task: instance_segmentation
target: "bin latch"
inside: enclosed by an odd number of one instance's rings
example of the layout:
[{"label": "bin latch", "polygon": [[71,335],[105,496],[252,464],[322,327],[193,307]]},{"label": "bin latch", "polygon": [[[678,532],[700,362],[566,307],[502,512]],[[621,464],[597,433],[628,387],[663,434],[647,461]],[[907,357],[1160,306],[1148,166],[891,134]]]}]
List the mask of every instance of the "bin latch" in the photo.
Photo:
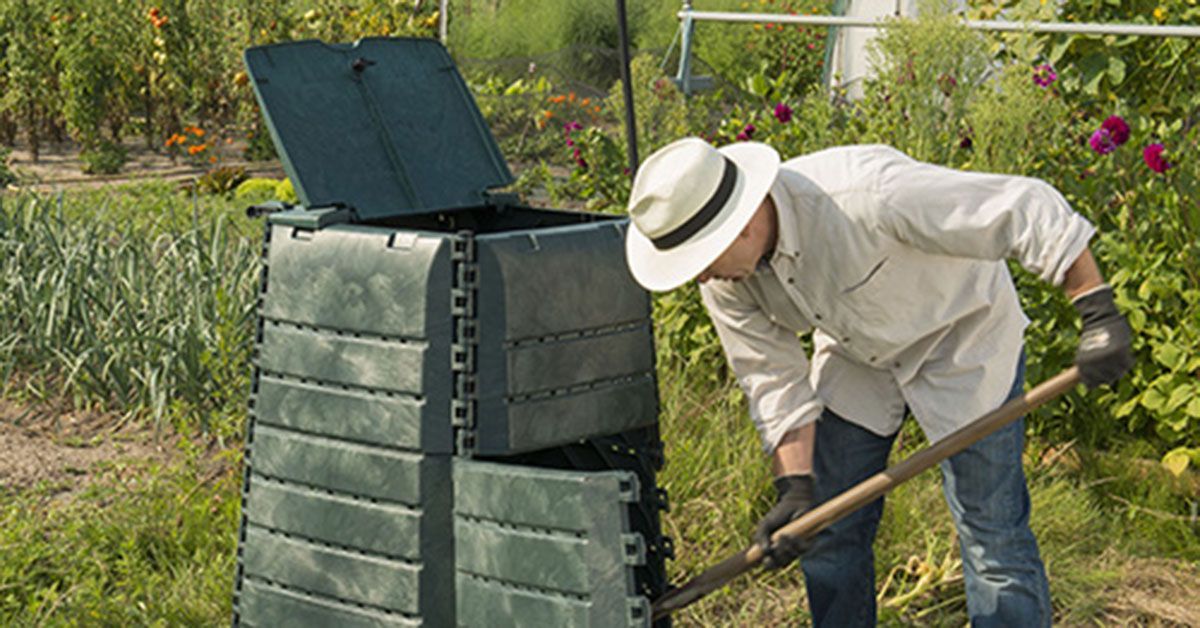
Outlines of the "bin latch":
[{"label": "bin latch", "polygon": [[351,68],[357,73],[361,73],[368,67],[375,65],[376,61],[367,59],[363,57],[357,57],[351,64]]}]

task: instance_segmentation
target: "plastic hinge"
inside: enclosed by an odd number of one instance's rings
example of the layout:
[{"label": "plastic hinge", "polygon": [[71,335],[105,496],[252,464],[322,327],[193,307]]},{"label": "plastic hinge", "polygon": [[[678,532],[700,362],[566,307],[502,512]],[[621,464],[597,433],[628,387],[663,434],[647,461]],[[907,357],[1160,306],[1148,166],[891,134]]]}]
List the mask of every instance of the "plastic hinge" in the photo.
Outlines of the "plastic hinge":
[{"label": "plastic hinge", "polygon": [[651,606],[648,599],[644,597],[639,596],[635,597],[627,598],[629,628],[650,628],[652,615],[651,610]]},{"label": "plastic hinge", "polygon": [[476,378],[477,366],[476,362],[477,328],[476,312],[477,270],[475,262],[475,245],[472,232],[460,231],[451,241],[451,256],[453,275],[451,291],[452,338],[451,351],[452,390],[451,409],[451,423],[455,431],[455,450],[458,455],[469,457],[473,452],[475,444]]},{"label": "plastic hinge", "polygon": [[626,565],[631,566],[642,566],[646,564],[646,545],[644,539],[640,533],[627,533],[621,535],[623,550],[623,558]]},{"label": "plastic hinge", "polygon": [[635,503],[639,501],[640,495],[640,484],[637,476],[631,472],[627,472],[621,480],[619,486],[620,493],[619,497],[623,503]]}]

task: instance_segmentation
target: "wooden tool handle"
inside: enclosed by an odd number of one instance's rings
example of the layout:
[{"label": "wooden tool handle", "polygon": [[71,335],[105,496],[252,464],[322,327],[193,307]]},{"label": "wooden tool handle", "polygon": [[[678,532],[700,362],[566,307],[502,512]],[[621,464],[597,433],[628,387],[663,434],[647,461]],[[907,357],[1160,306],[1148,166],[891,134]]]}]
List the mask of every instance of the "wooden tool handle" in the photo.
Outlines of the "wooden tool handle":
[{"label": "wooden tool handle", "polygon": [[[939,462],[963,450],[1002,427],[1071,389],[1080,381],[1077,367],[1073,366],[1040,384],[1020,397],[1011,400],[998,408],[960,428],[943,439],[843,492],[809,511],[772,534],[772,543],[793,536],[805,537],[813,535]],[[657,620],[700,599],[761,562],[765,553],[757,544],[728,558],[700,574],[682,586],[667,593],[653,603],[653,618]]]}]

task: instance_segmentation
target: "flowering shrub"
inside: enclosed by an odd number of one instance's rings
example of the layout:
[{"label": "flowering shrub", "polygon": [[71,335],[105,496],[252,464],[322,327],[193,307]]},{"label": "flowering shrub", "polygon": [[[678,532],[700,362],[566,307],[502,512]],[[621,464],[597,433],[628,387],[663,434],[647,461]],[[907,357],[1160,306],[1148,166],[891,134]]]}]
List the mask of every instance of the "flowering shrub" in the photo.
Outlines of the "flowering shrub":
[{"label": "flowering shrub", "polygon": [[1171,167],[1170,163],[1164,158],[1165,149],[1163,145],[1159,143],[1153,143],[1146,146],[1143,150],[1143,157],[1144,161],[1149,168],[1155,172],[1161,174]]}]

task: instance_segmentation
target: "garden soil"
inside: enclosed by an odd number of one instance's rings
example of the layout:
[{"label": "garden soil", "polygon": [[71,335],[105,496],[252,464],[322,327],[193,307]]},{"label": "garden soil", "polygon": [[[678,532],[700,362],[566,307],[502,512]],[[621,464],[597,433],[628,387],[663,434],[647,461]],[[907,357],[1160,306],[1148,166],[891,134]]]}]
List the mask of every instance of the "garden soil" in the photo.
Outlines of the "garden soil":
[{"label": "garden soil", "polygon": [[121,462],[170,462],[176,450],[172,441],[156,439],[152,432],[143,428],[126,427],[113,430],[113,426],[120,424],[118,418],[107,414],[82,411],[66,411],[48,406],[27,406],[0,400],[0,495],[11,494],[34,488],[48,491],[57,498],[66,498],[86,487],[103,465]]},{"label": "garden soil", "polygon": [[[69,143],[42,145],[38,161],[34,162],[28,149],[20,145],[13,149],[7,161],[8,167],[18,174],[24,186],[41,192],[54,191],[68,187],[94,187],[154,179],[160,179],[182,183],[196,178],[204,173],[204,169],[155,151],[149,150],[141,143],[127,143],[128,161],[119,173],[112,175],[91,175],[83,173],[78,147]],[[282,178],[284,173],[279,161],[244,162],[237,157],[240,153],[236,144],[221,156],[221,165],[245,168],[248,176]]]}]

